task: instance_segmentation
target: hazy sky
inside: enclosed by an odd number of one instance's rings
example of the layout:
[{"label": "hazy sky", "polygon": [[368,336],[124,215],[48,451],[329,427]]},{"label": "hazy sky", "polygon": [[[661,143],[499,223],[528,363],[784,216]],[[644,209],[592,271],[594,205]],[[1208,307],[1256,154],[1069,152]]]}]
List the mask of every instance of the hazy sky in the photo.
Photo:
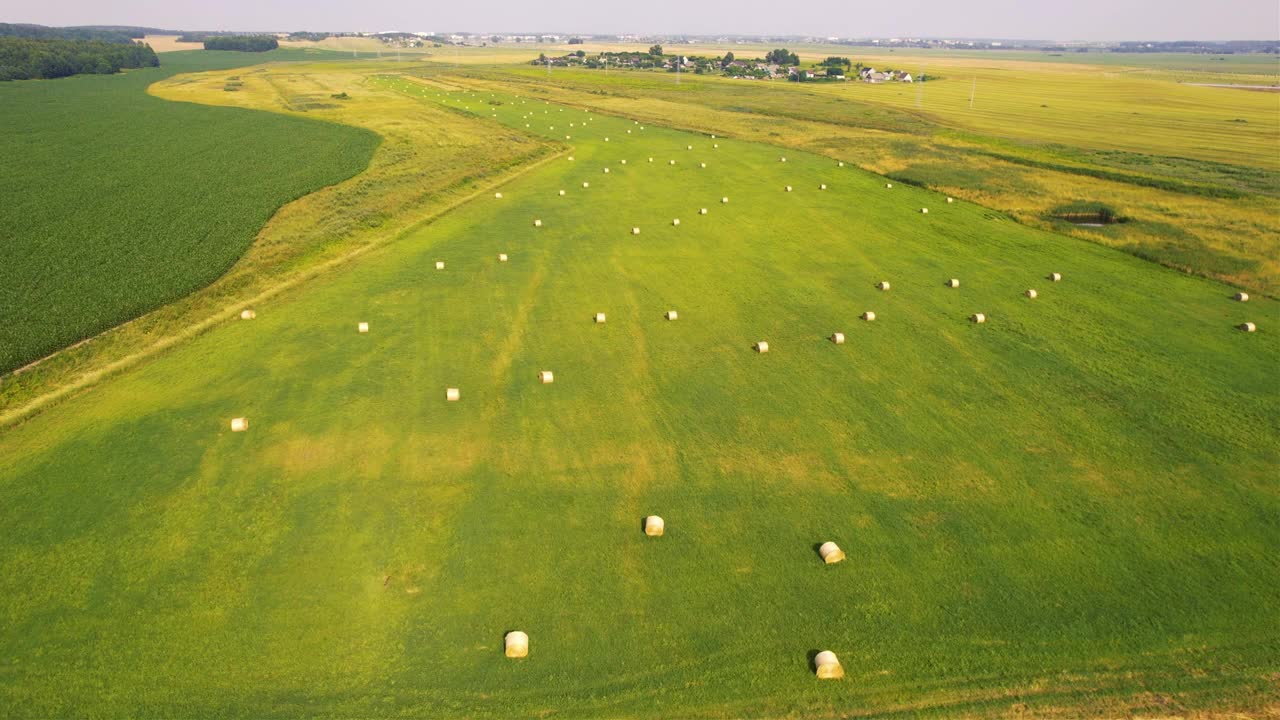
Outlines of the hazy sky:
[{"label": "hazy sky", "polygon": [[141,0],[55,0],[51,2],[0,0],[0,22],[30,22],[50,25],[115,24],[194,30],[310,30],[637,33],[818,35],[852,37],[930,36],[1069,40],[1280,39],[1280,0],[930,0],[812,0],[794,5],[773,0],[741,0],[731,3],[697,0],[485,0],[466,2],[414,2],[410,0]]}]

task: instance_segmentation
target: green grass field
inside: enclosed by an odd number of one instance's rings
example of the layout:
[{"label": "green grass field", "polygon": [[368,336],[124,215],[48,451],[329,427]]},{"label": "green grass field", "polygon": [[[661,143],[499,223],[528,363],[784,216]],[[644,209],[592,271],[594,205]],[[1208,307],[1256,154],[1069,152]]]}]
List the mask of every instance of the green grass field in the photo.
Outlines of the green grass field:
[{"label": "green grass field", "polygon": [[[1262,711],[1277,704],[1280,514],[1276,302],[1233,303],[1227,286],[1011,222],[996,213],[797,151],[670,130],[509,96],[445,96],[409,79],[376,82],[486,122],[496,137],[516,127],[570,144],[570,152],[361,260],[257,309],[258,320],[229,323],[0,435],[0,714],[12,717],[383,717],[387,716],[530,717],[1100,716]],[[808,659],[821,648],[837,651],[849,676],[842,682],[815,681]],[[532,656],[520,662],[502,657],[503,632],[528,631]],[[824,567],[814,546],[837,540],[850,560]],[[665,538],[645,539],[640,518],[656,512],[668,521]],[[236,416],[249,417],[248,433],[228,431]]]},{"label": "green grass field", "polygon": [[247,250],[257,233],[278,208],[293,199],[356,174],[365,167],[380,139],[375,134],[355,128],[264,113],[169,102],[145,94],[149,85],[174,74],[272,61],[333,58],[331,53],[293,50],[260,54],[198,51],[164,54],[161,67],[110,76],[83,76],[51,82],[31,81],[0,84],[0,155],[7,158],[0,182],[0,242],[8,252],[0,268],[0,374],[185,296],[219,277]]}]

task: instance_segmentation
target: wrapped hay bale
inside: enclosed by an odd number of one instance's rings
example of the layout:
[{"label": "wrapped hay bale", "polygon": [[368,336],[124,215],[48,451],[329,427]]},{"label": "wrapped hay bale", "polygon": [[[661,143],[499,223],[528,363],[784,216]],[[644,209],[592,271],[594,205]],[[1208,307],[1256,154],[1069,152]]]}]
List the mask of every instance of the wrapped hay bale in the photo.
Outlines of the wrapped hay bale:
[{"label": "wrapped hay bale", "polygon": [[678,226],[680,225],[680,221],[677,217],[676,219],[673,219],[672,224],[674,226]]},{"label": "wrapped hay bale", "polygon": [[981,313],[977,313],[972,315],[970,319],[973,322],[977,324],[986,323],[986,318],[985,314]]},{"label": "wrapped hay bale", "polygon": [[594,316],[594,322],[598,324],[602,324],[606,322],[606,317],[605,313],[596,313]]},{"label": "wrapped hay bale", "polygon": [[819,548],[819,553],[825,564],[833,564],[838,563],[846,559],[845,555],[835,542],[828,541],[821,544]]},{"label": "wrapped hay bale", "polygon": [[1238,326],[1238,329],[1244,332],[1252,333],[1257,331],[1257,326],[1252,322],[1245,322]]},{"label": "wrapped hay bale", "polygon": [[892,285],[887,281],[881,281],[876,286],[879,290],[886,291],[890,290]]},{"label": "wrapped hay bale", "polygon": [[589,182],[584,181],[582,184],[582,187],[585,188],[589,188]]},{"label": "wrapped hay bale", "polygon": [[497,199],[502,199],[503,196],[501,192],[496,192],[494,197]]},{"label": "wrapped hay bale", "polygon": [[443,270],[445,267],[445,263],[442,261],[436,261],[435,264],[435,269],[439,270]]},{"label": "wrapped hay bale", "polygon": [[646,516],[644,523],[644,531],[647,536],[656,537],[664,535],[665,528],[665,524],[662,518],[656,515]]},{"label": "wrapped hay bale", "polygon": [[665,319],[669,321],[673,321],[678,319],[678,312],[674,310],[668,310],[664,315]]},{"label": "wrapped hay bale", "polygon": [[920,214],[928,214],[929,211],[928,208],[921,208],[920,212],[922,213]]},{"label": "wrapped hay bale", "polygon": [[887,183],[886,186],[886,188],[890,189],[893,187],[892,183]]},{"label": "wrapped hay bale", "polygon": [[460,398],[460,390],[457,388],[446,388],[446,400],[449,402],[457,402]]},{"label": "wrapped hay bale", "polygon": [[677,162],[673,159],[671,160],[669,160],[669,165],[670,165],[674,166],[676,163]]},{"label": "wrapped hay bale", "polygon": [[957,278],[953,278],[948,280],[946,284],[947,286],[952,288],[956,288],[960,286],[960,282]]},{"label": "wrapped hay bale", "polygon": [[785,156],[781,157],[780,158],[780,162],[784,162],[783,163],[787,162],[787,160]]},{"label": "wrapped hay bale", "polygon": [[549,384],[554,382],[554,376],[553,372],[548,370],[544,370],[539,372],[539,381],[543,384]]},{"label": "wrapped hay bale", "polygon": [[504,253],[499,253],[498,258],[499,262],[507,262],[508,260],[508,255]]},{"label": "wrapped hay bale", "polygon": [[1027,298],[1032,299],[1037,298],[1038,294],[1035,289],[1027,289],[1024,294]]},{"label": "wrapped hay bale", "polygon": [[358,333],[369,333],[369,322],[359,322],[358,325]]},{"label": "wrapped hay bale", "polygon": [[608,174],[610,171],[611,170],[607,167],[603,168],[603,174]]},{"label": "wrapped hay bale", "polygon": [[865,311],[860,317],[865,321],[874,321],[876,318],[876,313],[872,311]]},{"label": "wrapped hay bale", "polygon": [[539,219],[535,219],[533,223],[535,227],[542,227],[542,221]]},{"label": "wrapped hay bale", "polygon": [[768,342],[764,341],[759,341],[753,346],[755,350],[759,353],[767,353],[769,350],[769,346]]},{"label": "wrapped hay bale", "polygon": [[834,332],[830,337],[831,342],[835,344],[845,344],[845,338],[844,334],[839,332]]},{"label": "wrapped hay bale", "polygon": [[633,235],[637,235],[640,234],[640,228],[636,227],[633,227],[631,231]]},{"label": "wrapped hay bale", "polygon": [[947,196],[946,201],[948,204],[952,204],[954,201],[955,200],[951,197],[948,197]]},{"label": "wrapped hay bale", "polygon": [[786,186],[785,187],[785,191],[788,192],[792,192],[792,186],[788,185]]},{"label": "wrapped hay bale", "polygon": [[701,208],[699,214],[704,215],[708,214],[708,209],[706,208]]},{"label": "wrapped hay bale", "polygon": [[1062,274],[1056,272],[1049,274],[1048,279],[1054,282],[1060,282],[1062,279]]},{"label": "wrapped hay bale", "polygon": [[559,196],[564,196],[566,195],[566,191],[562,189],[558,191]]},{"label": "wrapped hay bale", "polygon": [[824,183],[822,184],[820,184],[820,190],[825,190],[827,189],[827,185]]},{"label": "wrapped hay bale", "polygon": [[529,650],[529,638],[527,634],[521,631],[510,631],[504,637],[504,642],[505,656],[509,658],[522,658],[527,657]]},{"label": "wrapped hay bale", "polygon": [[621,161],[620,159],[620,164],[625,165],[627,164],[627,160],[626,159],[622,159]]},{"label": "wrapped hay bale", "polygon": [[722,204],[726,204],[729,202],[729,198],[726,196],[721,199]]},{"label": "wrapped hay bale", "polygon": [[844,677],[844,671],[836,655],[831,651],[822,651],[817,654],[814,659],[815,673],[818,679],[840,679]]},{"label": "wrapped hay bale", "polygon": [[245,320],[251,320],[256,318],[256,312],[251,309],[244,309],[240,314],[240,319]]},{"label": "wrapped hay bale", "polygon": [[699,167],[704,169],[707,167],[705,162],[701,162]]},{"label": "wrapped hay bale", "polygon": [[1249,299],[1249,295],[1244,292],[1239,292],[1234,295],[1234,300],[1241,302],[1247,302]]},{"label": "wrapped hay bale", "polygon": [[244,417],[240,417],[238,418],[233,418],[230,422],[230,427],[232,432],[245,432],[248,428],[248,420]]}]

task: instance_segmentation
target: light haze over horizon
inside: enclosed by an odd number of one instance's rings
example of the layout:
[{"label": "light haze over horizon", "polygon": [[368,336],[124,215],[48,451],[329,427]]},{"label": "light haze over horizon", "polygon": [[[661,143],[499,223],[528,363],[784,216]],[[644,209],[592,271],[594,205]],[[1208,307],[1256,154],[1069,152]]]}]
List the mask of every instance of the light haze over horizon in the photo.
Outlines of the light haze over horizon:
[{"label": "light haze over horizon", "polygon": [[1022,0],[899,0],[879,6],[836,0],[814,0],[799,11],[762,0],[742,0],[730,10],[674,0],[591,2],[563,0],[461,4],[433,8],[403,0],[367,0],[359,4],[343,0],[222,0],[216,3],[162,2],[155,0],[120,0],[110,3],[70,0],[18,7],[5,0],[0,5],[0,22],[22,22],[56,26],[81,25],[126,25],[197,31],[367,31],[597,34],[788,35],[851,37],[927,37],[1102,41],[1133,40],[1280,40],[1280,4],[1274,0],[1221,0],[1211,3],[1182,0],[1079,0],[1051,3]]}]

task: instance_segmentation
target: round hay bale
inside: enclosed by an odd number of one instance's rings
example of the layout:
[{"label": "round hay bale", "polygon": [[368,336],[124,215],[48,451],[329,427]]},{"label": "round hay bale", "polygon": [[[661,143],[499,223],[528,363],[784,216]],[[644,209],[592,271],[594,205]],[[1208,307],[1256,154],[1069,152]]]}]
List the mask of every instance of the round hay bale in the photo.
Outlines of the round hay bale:
[{"label": "round hay bale", "polygon": [[835,344],[845,344],[845,338],[844,334],[839,332],[834,332],[830,337],[831,342]]},{"label": "round hay bale", "polygon": [[825,191],[827,188],[827,186],[824,182],[822,185],[821,183],[819,189]]},{"label": "round hay bale", "polygon": [[358,333],[369,333],[369,322],[359,322],[358,325]]},{"label": "round hay bale", "polygon": [[891,289],[891,284],[887,281],[880,281],[876,286],[879,290],[886,291]]},{"label": "round hay bale", "polygon": [[504,644],[505,656],[509,658],[522,658],[527,657],[529,650],[529,638],[527,634],[521,631],[510,631],[504,637]]},{"label": "round hay bale", "polygon": [[951,197],[948,197],[947,196],[946,201],[948,204],[952,204],[954,201],[955,200]]},{"label": "round hay bale", "polygon": [[686,149],[690,151],[693,150],[693,146],[692,145],[688,145]]},{"label": "round hay bale", "polygon": [[875,312],[871,311],[865,311],[860,317],[865,321],[873,321],[877,318]]},{"label": "round hay bale", "polygon": [[664,535],[665,527],[664,520],[659,516],[651,515],[644,518],[644,531],[647,537],[656,537]]},{"label": "round hay bale", "polygon": [[769,350],[769,346],[768,342],[764,341],[759,341],[753,346],[755,350],[759,353],[767,353]]},{"label": "round hay bale", "polygon": [[571,136],[567,134],[566,133],[565,138],[566,140],[570,140],[571,138]]},{"label": "round hay bale", "polygon": [[669,310],[664,314],[665,320],[672,321],[677,320],[679,316],[677,311],[673,310]]},{"label": "round hay bale", "polygon": [[948,280],[946,284],[947,286],[952,288],[956,288],[960,286],[960,282],[957,278],[953,278]]},{"label": "round hay bale", "polygon": [[622,159],[621,161],[620,159],[620,164],[625,165],[627,164],[627,160],[626,159]]},{"label": "round hay bale", "polygon": [[632,131],[629,129],[627,129],[626,132],[627,134],[631,134]]},{"label": "round hay bale", "polygon": [[582,187],[585,188],[589,188],[589,182],[584,181],[582,184]]},{"label": "round hay bale", "polygon": [[598,324],[602,324],[606,322],[606,313],[596,313],[594,316],[594,322]]},{"label": "round hay bale", "polygon": [[673,219],[672,224],[674,226],[678,226],[680,225],[680,221],[677,217],[676,219]]},{"label": "round hay bale", "polygon": [[886,188],[890,189],[893,187],[892,183],[887,183],[886,186]]},{"label": "round hay bale", "polygon": [[457,402],[460,398],[460,390],[457,388],[446,388],[446,400],[449,402]]},{"label": "round hay bale", "polygon": [[568,160],[570,161],[574,161],[575,160],[574,156],[568,156]]},{"label": "round hay bale", "polygon": [[708,214],[708,209],[706,208],[701,208],[699,212],[699,214],[704,215]]},{"label": "round hay bale", "polygon": [[722,204],[726,204],[729,202],[729,198],[726,196],[727,197],[722,197],[721,202]]},{"label": "round hay bale", "polygon": [[610,171],[611,170],[607,167],[603,168],[603,174],[608,174]]},{"label": "round hay bale", "polygon": [[542,221],[539,219],[535,219],[533,223],[535,227],[542,227]]},{"label": "round hay bale", "polygon": [[507,262],[508,260],[508,255],[504,253],[499,253],[498,258],[499,262]]},{"label": "round hay bale", "polygon": [[439,270],[443,270],[445,267],[445,263],[442,261],[436,261],[435,264],[435,269]]},{"label": "round hay bale", "polygon": [[788,161],[787,160],[785,156],[781,157],[780,158],[780,162],[784,163]]},{"label": "round hay bale", "polygon": [[651,163],[654,162],[654,158],[653,157],[649,157],[647,161]]},{"label": "round hay bale", "polygon": [[981,313],[977,313],[972,315],[970,319],[973,322],[977,324],[986,323],[986,318],[985,314]]},{"label": "round hay bale", "polygon": [[815,672],[817,679],[840,679],[844,677],[844,671],[836,655],[831,651],[822,651],[817,654],[814,660]]},{"label": "round hay bale", "polygon": [[825,564],[833,564],[838,563],[846,559],[846,556],[836,543],[832,541],[828,541],[821,544],[819,548],[819,553]]},{"label": "round hay bale", "polygon": [[785,191],[788,192],[792,192],[792,186],[788,185],[786,186],[785,187]]},{"label": "round hay bale", "polygon": [[844,163],[843,161],[839,161],[838,164],[839,167],[844,167]]},{"label": "round hay bale", "polygon": [[631,233],[632,235],[636,235],[640,234],[640,228],[636,227],[633,227]]},{"label": "round hay bale", "polygon": [[716,139],[717,136],[713,134],[709,137],[712,139]]},{"label": "round hay bale", "polygon": [[1062,274],[1055,272],[1049,275],[1048,278],[1053,282],[1060,282],[1062,279]]},{"label": "round hay bale", "polygon": [[669,160],[669,165],[673,166],[676,164],[676,160],[672,159],[673,160]]},{"label": "round hay bale", "polygon": [[501,192],[496,192],[495,194],[495,198],[498,199],[502,199],[503,196]]},{"label": "round hay bale", "polygon": [[1234,295],[1234,300],[1241,302],[1247,302],[1249,299],[1249,295],[1244,292],[1239,292]]},{"label": "round hay bale", "polygon": [[1252,333],[1257,331],[1257,326],[1252,322],[1245,322],[1238,326],[1238,329],[1244,332]]},{"label": "round hay bale", "polygon": [[705,162],[701,162],[699,167],[705,169],[707,166]]},{"label": "round hay bale", "polygon": [[553,372],[548,370],[538,372],[539,381],[543,384],[549,384],[554,382],[554,376]]},{"label": "round hay bale", "polygon": [[256,312],[251,309],[244,309],[240,314],[240,319],[245,320],[251,320],[256,318]]},{"label": "round hay bale", "polygon": [[610,138],[606,137],[604,139],[605,142],[610,142]]},{"label": "round hay bale", "polygon": [[562,189],[560,190],[559,191],[559,196],[564,196],[566,195],[566,191]]},{"label": "round hay bale", "polygon": [[230,427],[232,432],[245,432],[248,428],[248,420],[244,417],[239,417],[237,418],[233,418],[230,422]]},{"label": "round hay bale", "polygon": [[1024,294],[1027,298],[1032,299],[1037,298],[1038,294],[1035,289],[1027,289]]},{"label": "round hay bale", "polygon": [[718,149],[718,144],[714,143],[713,144],[713,149]]}]

